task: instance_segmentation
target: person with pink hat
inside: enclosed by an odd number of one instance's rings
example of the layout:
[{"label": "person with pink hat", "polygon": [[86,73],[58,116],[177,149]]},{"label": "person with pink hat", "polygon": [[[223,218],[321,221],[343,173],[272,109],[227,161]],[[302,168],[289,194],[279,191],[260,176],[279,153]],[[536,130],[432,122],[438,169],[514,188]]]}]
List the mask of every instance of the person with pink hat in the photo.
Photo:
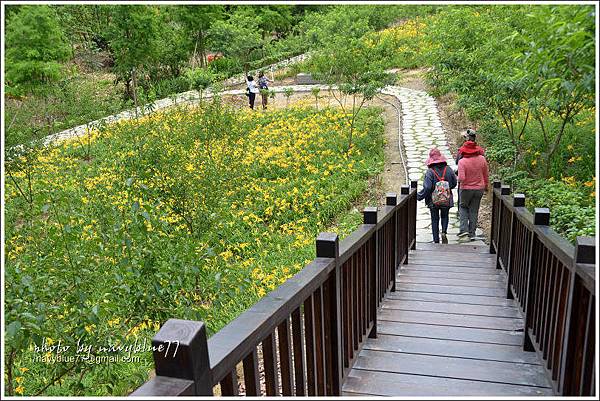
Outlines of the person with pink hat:
[{"label": "person with pink hat", "polygon": [[448,243],[446,235],[449,222],[449,209],[454,206],[452,190],[457,184],[457,178],[453,170],[448,167],[446,159],[437,148],[432,148],[429,153],[429,157],[426,162],[428,169],[425,175],[422,189],[417,194],[417,200],[424,200],[427,206],[430,210],[432,226],[433,243],[440,243],[439,225],[441,216],[442,235],[441,233],[442,243]]}]

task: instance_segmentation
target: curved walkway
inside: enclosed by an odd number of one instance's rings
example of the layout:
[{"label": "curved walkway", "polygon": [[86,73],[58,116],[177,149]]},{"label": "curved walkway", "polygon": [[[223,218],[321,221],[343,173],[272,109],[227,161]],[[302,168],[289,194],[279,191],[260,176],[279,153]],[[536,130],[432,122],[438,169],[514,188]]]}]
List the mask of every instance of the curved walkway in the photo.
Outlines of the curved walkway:
[{"label": "curved walkway", "polygon": [[[447,143],[442,123],[439,116],[435,99],[425,92],[397,86],[390,86],[382,89],[383,94],[394,96],[400,102],[402,109],[402,123],[399,127],[399,151],[401,155],[404,147],[408,172],[408,180],[417,180],[421,186],[426,167],[424,163],[428,156],[429,150],[435,145],[448,160],[448,165],[452,168],[457,168]],[[102,123],[110,123],[125,119],[136,118],[136,109],[131,109],[112,116],[51,135],[45,138],[44,145],[52,142],[84,135],[90,127]],[[150,105],[144,107],[152,112],[182,104],[194,103],[198,98],[198,93],[194,91],[189,91],[168,98],[162,99]],[[431,233],[431,223],[429,210],[423,202],[419,202],[417,210],[417,242],[430,242],[432,238]],[[448,231],[448,243],[458,243],[459,225],[455,208],[450,211],[450,221]],[[292,88],[296,93],[303,92],[310,92],[312,88],[318,87],[325,91],[329,89],[329,85],[289,85],[271,88],[277,93],[283,93],[286,88]],[[223,91],[222,95],[244,95],[244,89]],[[483,241],[474,241],[465,243],[469,245],[483,245]],[[453,189],[454,199],[458,199],[457,189]],[[138,114],[142,114],[142,109],[138,108]],[[482,235],[479,228],[477,234]],[[208,92],[207,97],[213,96]]]}]

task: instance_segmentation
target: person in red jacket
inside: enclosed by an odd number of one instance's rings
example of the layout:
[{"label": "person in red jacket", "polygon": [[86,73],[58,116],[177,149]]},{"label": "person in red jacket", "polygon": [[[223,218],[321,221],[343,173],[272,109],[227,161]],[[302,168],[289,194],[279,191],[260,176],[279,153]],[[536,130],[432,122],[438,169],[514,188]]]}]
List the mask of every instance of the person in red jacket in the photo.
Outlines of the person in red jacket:
[{"label": "person in red jacket", "polygon": [[[457,156],[455,161],[457,166],[462,157],[466,154],[471,155],[479,154],[484,156],[485,150],[477,144],[476,139],[476,131],[469,129],[467,129],[466,133],[462,134],[465,141],[461,147],[457,150]],[[460,204],[460,182],[458,185],[458,204]],[[460,217],[460,206],[457,211],[458,217]],[[458,174],[458,167],[454,173]]]},{"label": "person in red jacket", "polygon": [[470,142],[473,143],[465,148],[468,152],[463,152],[462,157],[458,163],[459,199],[460,227],[458,236],[460,239],[468,237],[472,240],[476,239],[476,231],[480,202],[484,192],[487,192],[489,184],[489,175],[487,162],[484,156],[479,153],[473,145],[477,146],[473,141],[467,141],[463,147]]}]

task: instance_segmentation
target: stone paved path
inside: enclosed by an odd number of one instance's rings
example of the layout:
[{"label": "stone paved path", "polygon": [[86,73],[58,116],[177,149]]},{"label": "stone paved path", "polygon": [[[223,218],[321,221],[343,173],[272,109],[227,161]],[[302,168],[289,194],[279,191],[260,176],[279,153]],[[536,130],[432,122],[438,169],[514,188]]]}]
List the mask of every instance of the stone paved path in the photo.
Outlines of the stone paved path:
[{"label": "stone paved path", "polygon": [[[402,104],[402,125],[400,135],[400,139],[404,147],[409,177],[409,180],[417,180],[421,189],[424,176],[427,169],[425,163],[431,148],[437,147],[446,158],[450,168],[456,169],[456,163],[447,143],[445,133],[439,115],[435,99],[423,91],[394,86],[385,89],[383,93],[396,96]],[[417,242],[427,242],[432,241],[430,212],[423,201],[417,203]],[[457,216],[457,207],[450,209],[450,218],[448,230],[448,243],[458,243],[459,222]],[[454,200],[456,205],[458,198],[458,191],[455,187],[453,191]],[[482,241],[465,242],[470,245],[484,245]],[[477,234],[482,236],[482,231],[478,229]]]},{"label": "stone paved path", "polygon": [[[425,162],[432,147],[436,146],[447,159],[449,167],[455,169],[456,165],[451,152],[447,144],[443,127],[439,115],[435,99],[425,92],[397,86],[388,86],[381,93],[396,97],[402,105],[402,123],[399,129],[399,152],[405,152],[409,180],[417,180],[421,188],[426,169]],[[428,242],[432,240],[430,215],[429,210],[423,202],[418,202],[417,211],[417,242]],[[150,109],[154,111],[164,109],[179,104],[194,102],[197,98],[197,92],[189,91],[155,102]],[[94,126],[98,121],[87,124],[49,136],[45,140],[46,144],[59,140],[86,134],[88,126]],[[448,243],[459,243],[456,235],[459,231],[456,206],[450,212],[450,221],[448,229]],[[287,88],[291,88],[296,92],[308,92],[314,87],[320,87],[324,92],[330,88],[326,85],[290,85],[286,86],[276,86],[271,89],[280,94]],[[108,124],[123,119],[135,118],[135,110],[128,110],[116,115],[101,119]],[[246,90],[226,90],[223,95],[243,95]],[[483,241],[473,241],[465,243],[472,245],[483,245]],[[453,190],[455,204],[458,198],[457,189]],[[482,231],[478,229],[477,234],[482,236]]]}]

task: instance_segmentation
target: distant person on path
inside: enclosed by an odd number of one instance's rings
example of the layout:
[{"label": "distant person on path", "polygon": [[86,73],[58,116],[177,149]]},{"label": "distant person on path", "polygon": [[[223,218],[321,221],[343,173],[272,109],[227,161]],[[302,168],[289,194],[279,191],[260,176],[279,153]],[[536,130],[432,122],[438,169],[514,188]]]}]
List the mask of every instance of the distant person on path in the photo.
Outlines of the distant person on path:
[{"label": "distant person on path", "polygon": [[460,225],[459,240],[467,237],[471,240],[477,240],[476,232],[480,202],[484,192],[487,192],[489,184],[488,167],[486,159],[475,147],[480,148],[472,141],[468,141],[460,148],[463,149],[462,156],[458,162],[459,198]]},{"label": "distant person on path", "polygon": [[417,194],[417,200],[421,200],[425,199],[425,203],[430,210],[432,226],[433,243],[440,243],[439,226],[441,217],[442,234],[441,235],[442,243],[448,243],[447,238],[447,230],[449,222],[449,209],[454,206],[452,190],[457,184],[457,179],[455,173],[447,164],[446,159],[437,148],[432,148],[429,153],[429,157],[426,162],[428,169],[425,175],[422,189]]},{"label": "distant person on path", "polygon": [[[462,157],[466,154],[472,155],[475,154],[479,154],[484,156],[485,150],[476,144],[476,131],[469,129],[467,129],[466,133],[463,134],[464,142],[462,146],[458,149],[456,159],[456,166]],[[458,188],[458,203],[460,206],[460,182]],[[460,214],[460,208],[458,208],[458,214]],[[458,173],[458,169],[454,173]]]},{"label": "distant person on path", "polygon": [[254,104],[256,96],[259,92],[259,90],[254,80],[253,76],[250,75],[246,77],[247,88],[246,93],[246,94],[249,98],[249,105],[251,109],[254,109]]},{"label": "distant person on path", "polygon": [[273,82],[265,76],[263,71],[261,70],[259,73],[258,78],[258,82],[259,90],[261,91],[262,101],[262,105],[264,111],[267,107],[268,97],[268,85],[269,82]]}]

